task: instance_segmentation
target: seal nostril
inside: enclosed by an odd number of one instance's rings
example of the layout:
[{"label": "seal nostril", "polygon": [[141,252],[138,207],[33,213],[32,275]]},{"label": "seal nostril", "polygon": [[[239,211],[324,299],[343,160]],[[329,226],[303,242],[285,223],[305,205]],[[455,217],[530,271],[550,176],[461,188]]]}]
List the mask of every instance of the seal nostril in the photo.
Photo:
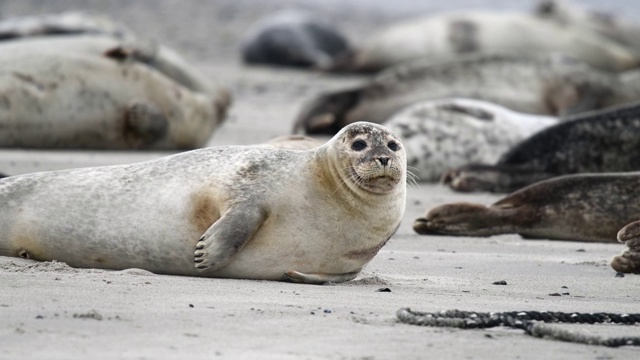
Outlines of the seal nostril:
[{"label": "seal nostril", "polygon": [[379,161],[381,165],[386,166],[388,165],[389,158],[387,157],[380,157],[376,159]]}]

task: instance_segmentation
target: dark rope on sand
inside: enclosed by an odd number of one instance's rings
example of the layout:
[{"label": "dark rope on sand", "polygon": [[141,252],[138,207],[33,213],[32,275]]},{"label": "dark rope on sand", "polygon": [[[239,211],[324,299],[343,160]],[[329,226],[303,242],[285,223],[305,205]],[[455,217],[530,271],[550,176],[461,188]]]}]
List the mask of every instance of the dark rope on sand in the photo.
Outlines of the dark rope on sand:
[{"label": "dark rope on sand", "polygon": [[604,337],[587,334],[583,332],[563,329],[546,323],[568,323],[579,324],[612,323],[628,325],[640,324],[640,314],[589,313],[542,312],[532,311],[486,313],[452,310],[431,313],[414,311],[408,308],[403,308],[397,311],[397,317],[401,322],[415,325],[437,327],[452,327],[464,329],[478,329],[505,326],[524,330],[527,334],[537,337],[545,337],[557,340],[571,342],[612,347],[627,346],[640,346],[640,337]]}]

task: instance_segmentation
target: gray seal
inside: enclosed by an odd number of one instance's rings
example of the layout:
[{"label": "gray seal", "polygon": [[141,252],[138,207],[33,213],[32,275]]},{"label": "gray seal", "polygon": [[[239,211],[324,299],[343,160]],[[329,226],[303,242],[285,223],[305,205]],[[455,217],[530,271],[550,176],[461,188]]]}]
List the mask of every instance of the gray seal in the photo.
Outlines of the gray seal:
[{"label": "gray seal", "polygon": [[640,218],[640,197],[640,172],[624,173],[584,174],[563,176],[539,182],[515,192],[488,206],[470,203],[453,203],[437,206],[427,211],[425,216],[414,220],[413,229],[420,234],[439,234],[461,236],[488,236],[501,234],[516,233],[526,238],[610,242],[615,242],[619,230],[624,226]]},{"label": "gray seal", "polygon": [[266,145],[217,147],[194,150],[142,163],[19,175],[0,180],[0,255],[65,262],[74,267],[114,269],[140,268],[157,273],[195,276],[296,281],[308,283],[338,282],[353,279],[396,231],[404,213],[406,198],[406,159],[400,139],[382,126],[368,123],[356,123],[346,128],[324,145],[307,151],[277,149]]},{"label": "gray seal", "polygon": [[616,74],[597,70],[583,63],[563,57],[522,58],[511,55],[466,55],[449,62],[433,62],[422,60],[396,66],[383,72],[361,86],[322,94],[304,105],[295,122],[294,131],[304,130],[307,134],[333,134],[347,124],[357,121],[367,121],[382,123],[402,108],[421,101],[453,97],[471,98],[491,102],[515,111],[532,114],[559,116],[573,114],[629,102],[640,99],[640,86],[632,83],[622,83]]},{"label": "gray seal", "polygon": [[443,176],[443,182],[454,190],[467,192],[474,191],[510,192],[538,181],[566,174],[640,171],[640,104],[637,103],[574,116],[565,121],[542,130],[514,146],[492,165],[480,164],[471,164],[447,171]]}]

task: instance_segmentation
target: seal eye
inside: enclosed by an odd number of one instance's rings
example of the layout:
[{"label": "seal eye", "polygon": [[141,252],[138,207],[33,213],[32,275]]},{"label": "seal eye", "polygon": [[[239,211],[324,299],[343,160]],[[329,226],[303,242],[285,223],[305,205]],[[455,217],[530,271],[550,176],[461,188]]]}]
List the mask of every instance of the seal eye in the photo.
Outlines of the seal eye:
[{"label": "seal eye", "polygon": [[389,149],[393,151],[397,151],[399,148],[399,144],[394,141],[390,141],[387,145]]},{"label": "seal eye", "polygon": [[360,151],[366,148],[367,147],[367,143],[365,141],[361,140],[357,140],[353,142],[351,148],[356,151]]}]

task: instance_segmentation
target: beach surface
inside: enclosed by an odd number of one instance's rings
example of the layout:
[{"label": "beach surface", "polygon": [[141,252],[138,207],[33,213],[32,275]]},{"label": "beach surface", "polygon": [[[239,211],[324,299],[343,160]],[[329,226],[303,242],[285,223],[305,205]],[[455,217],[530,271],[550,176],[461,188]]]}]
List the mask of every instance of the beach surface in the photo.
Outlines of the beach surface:
[{"label": "beach surface", "polygon": [[[451,359],[636,359],[640,350],[632,347],[610,348],[569,343],[531,337],[520,330],[501,328],[474,330],[420,327],[397,322],[396,311],[405,307],[421,311],[461,310],[486,312],[535,311],[640,313],[640,275],[617,276],[608,263],[625,249],[625,245],[523,239],[515,234],[485,238],[416,235],[411,228],[413,220],[435,205],[453,201],[467,201],[488,204],[500,198],[490,194],[456,194],[437,184],[409,185],[406,214],[398,231],[355,281],[320,286],[268,281],[196,278],[153,274],[136,268],[122,271],[71,268],[60,262],[40,262],[0,256],[0,359]],[[308,71],[246,66],[239,62],[238,44],[244,31],[263,15],[288,7],[308,9],[340,26],[355,42],[387,22],[422,13],[465,8],[468,3],[474,8],[527,11],[533,2],[503,0],[430,2],[398,1],[392,6],[382,1],[268,1],[264,0],[188,1],[169,0],[101,1],[61,0],[55,1],[13,0],[0,2],[0,16],[5,17],[76,10],[104,13],[123,23],[142,36],[152,38],[181,52],[204,76],[231,89],[235,98],[227,121],[213,136],[208,145],[255,144],[291,132],[293,120],[304,102],[324,91],[348,87],[364,81],[364,77],[327,75]],[[0,171],[13,175],[38,171],[135,162],[165,156],[172,152],[43,151],[0,149]],[[603,336],[640,336],[640,325],[556,325]],[[580,2],[639,19],[640,4],[592,0]]]}]

